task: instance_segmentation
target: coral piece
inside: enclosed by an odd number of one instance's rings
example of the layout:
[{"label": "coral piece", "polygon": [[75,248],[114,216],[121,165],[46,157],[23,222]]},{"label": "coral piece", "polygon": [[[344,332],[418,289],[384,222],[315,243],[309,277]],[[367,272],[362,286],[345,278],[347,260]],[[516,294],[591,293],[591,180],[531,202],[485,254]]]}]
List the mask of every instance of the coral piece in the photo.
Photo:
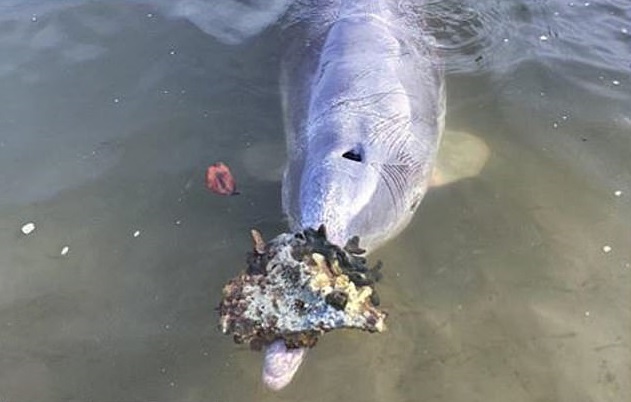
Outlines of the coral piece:
[{"label": "coral piece", "polygon": [[220,316],[220,329],[227,334],[233,334],[235,342],[249,344],[256,349],[277,339],[283,339],[288,348],[313,347],[322,333],[341,328],[354,328],[372,332],[384,331],[386,313],[374,307],[380,303],[373,284],[381,277],[379,264],[370,270],[366,265],[366,259],[361,256],[364,252],[359,246],[359,238],[352,238],[343,249],[327,241],[324,226],[317,230],[310,229],[294,234],[284,233],[266,244],[259,232],[253,230],[254,249],[248,256],[248,267],[246,271],[226,284],[223,290],[223,299],[218,308]]}]

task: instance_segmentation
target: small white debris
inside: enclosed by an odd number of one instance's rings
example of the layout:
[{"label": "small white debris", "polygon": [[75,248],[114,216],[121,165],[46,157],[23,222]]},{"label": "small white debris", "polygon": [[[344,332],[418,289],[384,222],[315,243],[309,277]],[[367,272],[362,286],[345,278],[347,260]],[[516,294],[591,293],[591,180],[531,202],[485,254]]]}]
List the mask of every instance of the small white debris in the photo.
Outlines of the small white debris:
[{"label": "small white debris", "polygon": [[553,124],[553,128],[555,128],[555,129],[559,127],[557,126],[559,126],[557,122],[554,122]]},{"label": "small white debris", "polygon": [[542,35],[539,37],[540,41],[546,41],[548,40],[548,36],[544,35]]},{"label": "small white debris", "polygon": [[589,311],[585,311],[585,313],[584,313],[586,317],[589,317],[590,316],[590,312]]},{"label": "small white debris", "polygon": [[509,42],[509,38],[504,38],[503,41],[505,43]]},{"label": "small white debris", "polygon": [[608,253],[612,251],[612,247],[608,245],[606,245],[602,247],[603,252]]},{"label": "small white debris", "polygon": [[175,381],[174,383],[173,381],[168,384],[172,387],[176,386],[175,385]]},{"label": "small white debris", "polygon": [[564,121],[567,121],[568,117],[567,115],[563,115],[561,116]]},{"label": "small white debris", "polygon": [[623,193],[621,190],[617,190],[614,192],[614,196],[619,197],[621,197]]},{"label": "small white debris", "polygon": [[622,33],[627,34],[628,32],[627,28],[622,28],[621,31]]},{"label": "small white debris", "polygon": [[62,257],[63,256],[66,256],[69,252],[69,246],[65,245],[67,246],[63,246],[60,253]]},{"label": "small white debris", "polygon": [[36,15],[34,15],[31,17],[31,21],[33,22],[37,22],[37,20],[38,20]]},{"label": "small white debris", "polygon": [[114,98],[113,101],[115,103],[119,103],[120,101],[120,99],[118,98]]},{"label": "small white debris", "polygon": [[153,14],[152,13],[148,13],[147,15],[146,13],[147,18],[152,18],[153,16]]},{"label": "small white debris", "polygon": [[584,5],[586,7],[588,7],[590,4],[590,2],[585,2]]},{"label": "small white debris", "polygon": [[28,235],[34,231],[35,229],[36,228],[34,223],[32,222],[28,222],[21,227],[21,230],[24,235]]},{"label": "small white debris", "polygon": [[620,81],[617,80],[613,80],[612,83],[615,87],[616,86],[620,85]]},{"label": "small white debris", "polygon": [[171,55],[175,55],[176,53],[176,51],[174,50],[170,50],[169,54]]},{"label": "small white debris", "polygon": [[133,237],[135,238],[139,237],[141,232],[139,231],[141,230],[137,230],[133,233]]},{"label": "small white debris", "polygon": [[178,220],[175,220],[175,225],[180,226],[182,222],[180,219],[176,219]]}]

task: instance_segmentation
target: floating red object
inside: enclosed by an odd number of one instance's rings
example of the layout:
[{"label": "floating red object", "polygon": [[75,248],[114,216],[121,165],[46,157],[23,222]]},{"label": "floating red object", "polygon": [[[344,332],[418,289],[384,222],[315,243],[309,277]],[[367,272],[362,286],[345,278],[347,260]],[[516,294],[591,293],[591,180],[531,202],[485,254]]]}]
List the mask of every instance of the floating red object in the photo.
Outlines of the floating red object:
[{"label": "floating red object", "polygon": [[222,195],[233,195],[238,194],[235,181],[228,167],[223,162],[218,162],[208,167],[206,178],[206,184],[207,188],[216,193]]}]

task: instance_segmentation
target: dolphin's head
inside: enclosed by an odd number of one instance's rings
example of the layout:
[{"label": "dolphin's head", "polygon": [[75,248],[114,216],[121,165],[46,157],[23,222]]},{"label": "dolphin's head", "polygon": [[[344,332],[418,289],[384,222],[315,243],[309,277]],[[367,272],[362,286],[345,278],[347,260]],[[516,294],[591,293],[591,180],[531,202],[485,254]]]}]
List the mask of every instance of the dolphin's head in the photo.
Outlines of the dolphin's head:
[{"label": "dolphin's head", "polygon": [[284,191],[284,205],[289,217],[292,230],[300,230],[308,227],[316,228],[324,224],[330,241],[342,247],[352,236],[359,236],[362,247],[372,250],[397,234],[409,221],[425,190],[425,184],[419,179],[423,173],[404,153],[392,155],[386,144],[377,145],[365,142],[325,141],[313,145],[302,162],[289,165],[286,171]]}]

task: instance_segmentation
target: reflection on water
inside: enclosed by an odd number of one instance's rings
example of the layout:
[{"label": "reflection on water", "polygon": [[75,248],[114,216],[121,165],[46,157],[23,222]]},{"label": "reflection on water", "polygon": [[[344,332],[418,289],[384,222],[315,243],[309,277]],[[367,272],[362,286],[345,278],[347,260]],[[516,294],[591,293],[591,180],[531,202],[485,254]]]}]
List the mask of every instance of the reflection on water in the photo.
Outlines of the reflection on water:
[{"label": "reflection on water", "polygon": [[[429,8],[446,23],[430,20],[448,69],[448,129],[481,139],[491,152],[480,174],[431,190],[409,230],[374,255],[386,262],[380,298],[391,314],[387,334],[336,333],[323,338],[289,388],[278,395],[264,390],[259,381],[261,356],[236,346],[216,330],[214,310],[222,284],[243,266],[243,252],[249,248],[248,230],[253,224],[270,234],[283,230],[278,177],[284,143],[277,87],[278,47],[273,29],[239,47],[221,44],[184,20],[167,19],[157,10],[139,5],[69,2],[59,9],[12,5],[0,23],[0,329],[0,400],[213,400],[440,401],[469,400],[626,400],[631,396],[629,340],[631,277],[631,147],[630,10],[626,2],[440,2]],[[204,168],[219,159],[230,165],[243,195],[221,199],[203,190]],[[27,236],[19,230],[29,221],[36,229]]]}]

